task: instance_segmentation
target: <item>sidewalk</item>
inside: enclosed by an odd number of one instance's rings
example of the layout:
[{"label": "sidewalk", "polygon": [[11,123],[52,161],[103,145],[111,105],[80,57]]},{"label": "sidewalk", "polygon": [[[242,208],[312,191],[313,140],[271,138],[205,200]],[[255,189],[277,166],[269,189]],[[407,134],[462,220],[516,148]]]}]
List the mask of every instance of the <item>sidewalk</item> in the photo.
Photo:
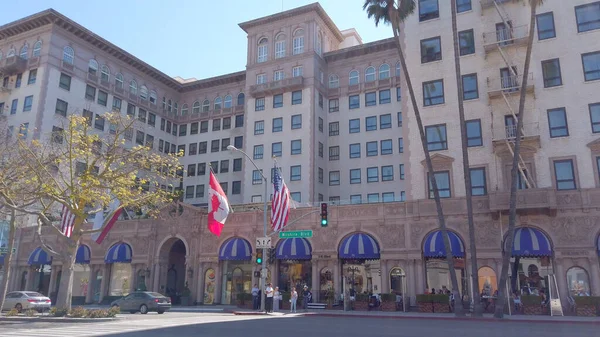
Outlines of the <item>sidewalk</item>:
[{"label": "sidewalk", "polygon": [[[200,312],[209,313],[229,313],[233,312],[236,308],[235,306],[221,305],[203,305],[199,306],[172,306],[169,312],[197,312],[202,313]],[[89,310],[92,309],[108,309],[111,307],[108,305],[83,305],[82,307]]]}]

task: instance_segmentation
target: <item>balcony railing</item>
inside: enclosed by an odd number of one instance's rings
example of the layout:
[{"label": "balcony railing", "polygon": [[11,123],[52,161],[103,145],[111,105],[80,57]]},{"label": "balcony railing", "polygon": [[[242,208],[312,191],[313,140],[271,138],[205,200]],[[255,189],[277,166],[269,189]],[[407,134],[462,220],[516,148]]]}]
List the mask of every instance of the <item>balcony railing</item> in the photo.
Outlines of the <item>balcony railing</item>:
[{"label": "balcony railing", "polygon": [[480,3],[483,10],[490,8],[494,6],[494,2],[498,3],[499,5],[510,2],[515,2],[519,0],[480,0]]},{"label": "balcony railing", "polygon": [[496,30],[491,32],[487,32],[483,34],[484,49],[488,52],[492,50],[495,50],[498,45],[504,47],[514,46],[518,46],[526,43],[529,33],[529,29],[528,25],[521,25],[523,26],[512,27],[501,29]]},{"label": "balcony railing", "polygon": [[175,115],[169,114],[168,116],[174,119],[177,123],[191,122],[208,119],[215,117],[224,117],[232,115],[235,113],[243,113],[244,109],[244,106],[236,106],[232,108],[225,108],[217,110],[203,111],[199,113],[194,113],[183,115]]},{"label": "balcony railing", "polygon": [[303,88],[303,76],[296,76],[296,77],[288,78],[278,81],[271,82],[260,84],[254,85],[250,87],[250,94],[254,97],[258,97],[268,95],[272,95]]},{"label": "balcony railing", "polygon": [[[514,140],[517,136],[518,133],[516,125],[504,125],[506,126],[496,128],[494,131],[493,138],[494,141],[507,140]],[[539,123],[538,122],[534,123],[524,123],[521,137],[527,138],[528,137],[535,137],[540,135]]]},{"label": "balcony railing", "polygon": [[[501,95],[503,91],[506,93],[520,92],[521,87],[520,83],[523,75],[517,74],[518,75],[503,76],[488,78],[487,79],[488,94],[490,98],[496,97]],[[528,78],[528,82],[526,90],[529,92],[534,89],[533,74],[529,72]]]},{"label": "balcony railing", "polygon": [[24,72],[27,67],[27,60],[18,56],[12,56],[4,59],[5,60],[0,60],[0,73],[4,74],[4,76],[9,76]]}]

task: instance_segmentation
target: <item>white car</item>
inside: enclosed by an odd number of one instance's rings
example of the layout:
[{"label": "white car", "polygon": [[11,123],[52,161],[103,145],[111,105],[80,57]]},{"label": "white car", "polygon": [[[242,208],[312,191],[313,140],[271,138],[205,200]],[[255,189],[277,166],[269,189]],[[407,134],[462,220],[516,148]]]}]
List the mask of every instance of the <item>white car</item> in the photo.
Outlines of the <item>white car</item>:
[{"label": "white car", "polygon": [[40,312],[49,310],[51,305],[51,301],[48,297],[36,292],[30,291],[16,291],[7,293],[4,304],[2,310],[10,310],[14,308],[21,312],[28,309],[32,309],[36,310]]}]

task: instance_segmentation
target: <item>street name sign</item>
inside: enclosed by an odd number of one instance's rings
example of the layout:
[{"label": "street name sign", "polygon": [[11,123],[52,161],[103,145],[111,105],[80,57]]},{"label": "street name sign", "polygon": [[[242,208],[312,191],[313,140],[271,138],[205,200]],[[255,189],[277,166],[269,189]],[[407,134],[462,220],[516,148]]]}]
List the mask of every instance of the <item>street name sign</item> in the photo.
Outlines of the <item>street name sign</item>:
[{"label": "street name sign", "polygon": [[313,231],[311,230],[299,230],[297,231],[296,231],[279,232],[279,238],[309,238],[313,237]]},{"label": "street name sign", "polygon": [[260,237],[256,238],[256,248],[259,249],[267,249],[272,247],[272,244],[271,237]]}]

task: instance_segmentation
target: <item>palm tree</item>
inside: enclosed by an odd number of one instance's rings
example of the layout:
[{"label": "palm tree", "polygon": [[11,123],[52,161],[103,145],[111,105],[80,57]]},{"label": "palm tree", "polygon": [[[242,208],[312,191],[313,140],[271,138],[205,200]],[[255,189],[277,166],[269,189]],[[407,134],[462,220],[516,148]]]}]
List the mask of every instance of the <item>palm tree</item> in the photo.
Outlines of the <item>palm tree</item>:
[{"label": "palm tree", "polygon": [[518,137],[515,137],[514,152],[511,171],[511,182],[509,206],[509,220],[506,240],[503,253],[502,268],[498,285],[498,299],[494,316],[497,318],[503,318],[505,302],[503,299],[507,297],[506,290],[506,284],[508,277],[508,272],[514,238],[514,233],[516,222],[516,200],[519,169],[518,165],[520,154],[521,135],[522,135],[524,115],[524,109],[526,97],[526,90],[530,65],[532,48],[535,30],[536,16],[536,10],[538,5],[543,3],[543,0],[529,0],[530,8],[530,17],[528,41],[522,79],[518,112],[517,133]]},{"label": "palm tree", "polygon": [[456,0],[451,0],[452,25],[453,43],[456,79],[457,83],[459,122],[460,123],[463,166],[463,171],[465,183],[466,201],[467,213],[469,232],[469,247],[471,267],[473,312],[474,316],[482,316],[483,312],[479,292],[478,266],[476,248],[472,201],[472,189],[470,173],[468,146],[465,120],[463,96],[463,87],[460,64],[459,43],[457,25],[457,13]]},{"label": "palm tree", "polygon": [[455,307],[455,316],[464,316],[464,311],[462,305],[462,297],[460,296],[458,282],[454,267],[454,261],[440,197],[429,150],[427,144],[426,136],[408,69],[402,49],[402,45],[399,37],[400,31],[400,24],[415,11],[416,5],[415,0],[364,0],[363,10],[367,10],[368,18],[373,18],[377,27],[380,22],[391,25],[399,56],[404,77],[414,112],[418,127],[428,172],[429,172],[429,183],[432,187],[434,196],[440,229],[442,233],[443,240],[451,281],[453,294],[458,303]]}]

